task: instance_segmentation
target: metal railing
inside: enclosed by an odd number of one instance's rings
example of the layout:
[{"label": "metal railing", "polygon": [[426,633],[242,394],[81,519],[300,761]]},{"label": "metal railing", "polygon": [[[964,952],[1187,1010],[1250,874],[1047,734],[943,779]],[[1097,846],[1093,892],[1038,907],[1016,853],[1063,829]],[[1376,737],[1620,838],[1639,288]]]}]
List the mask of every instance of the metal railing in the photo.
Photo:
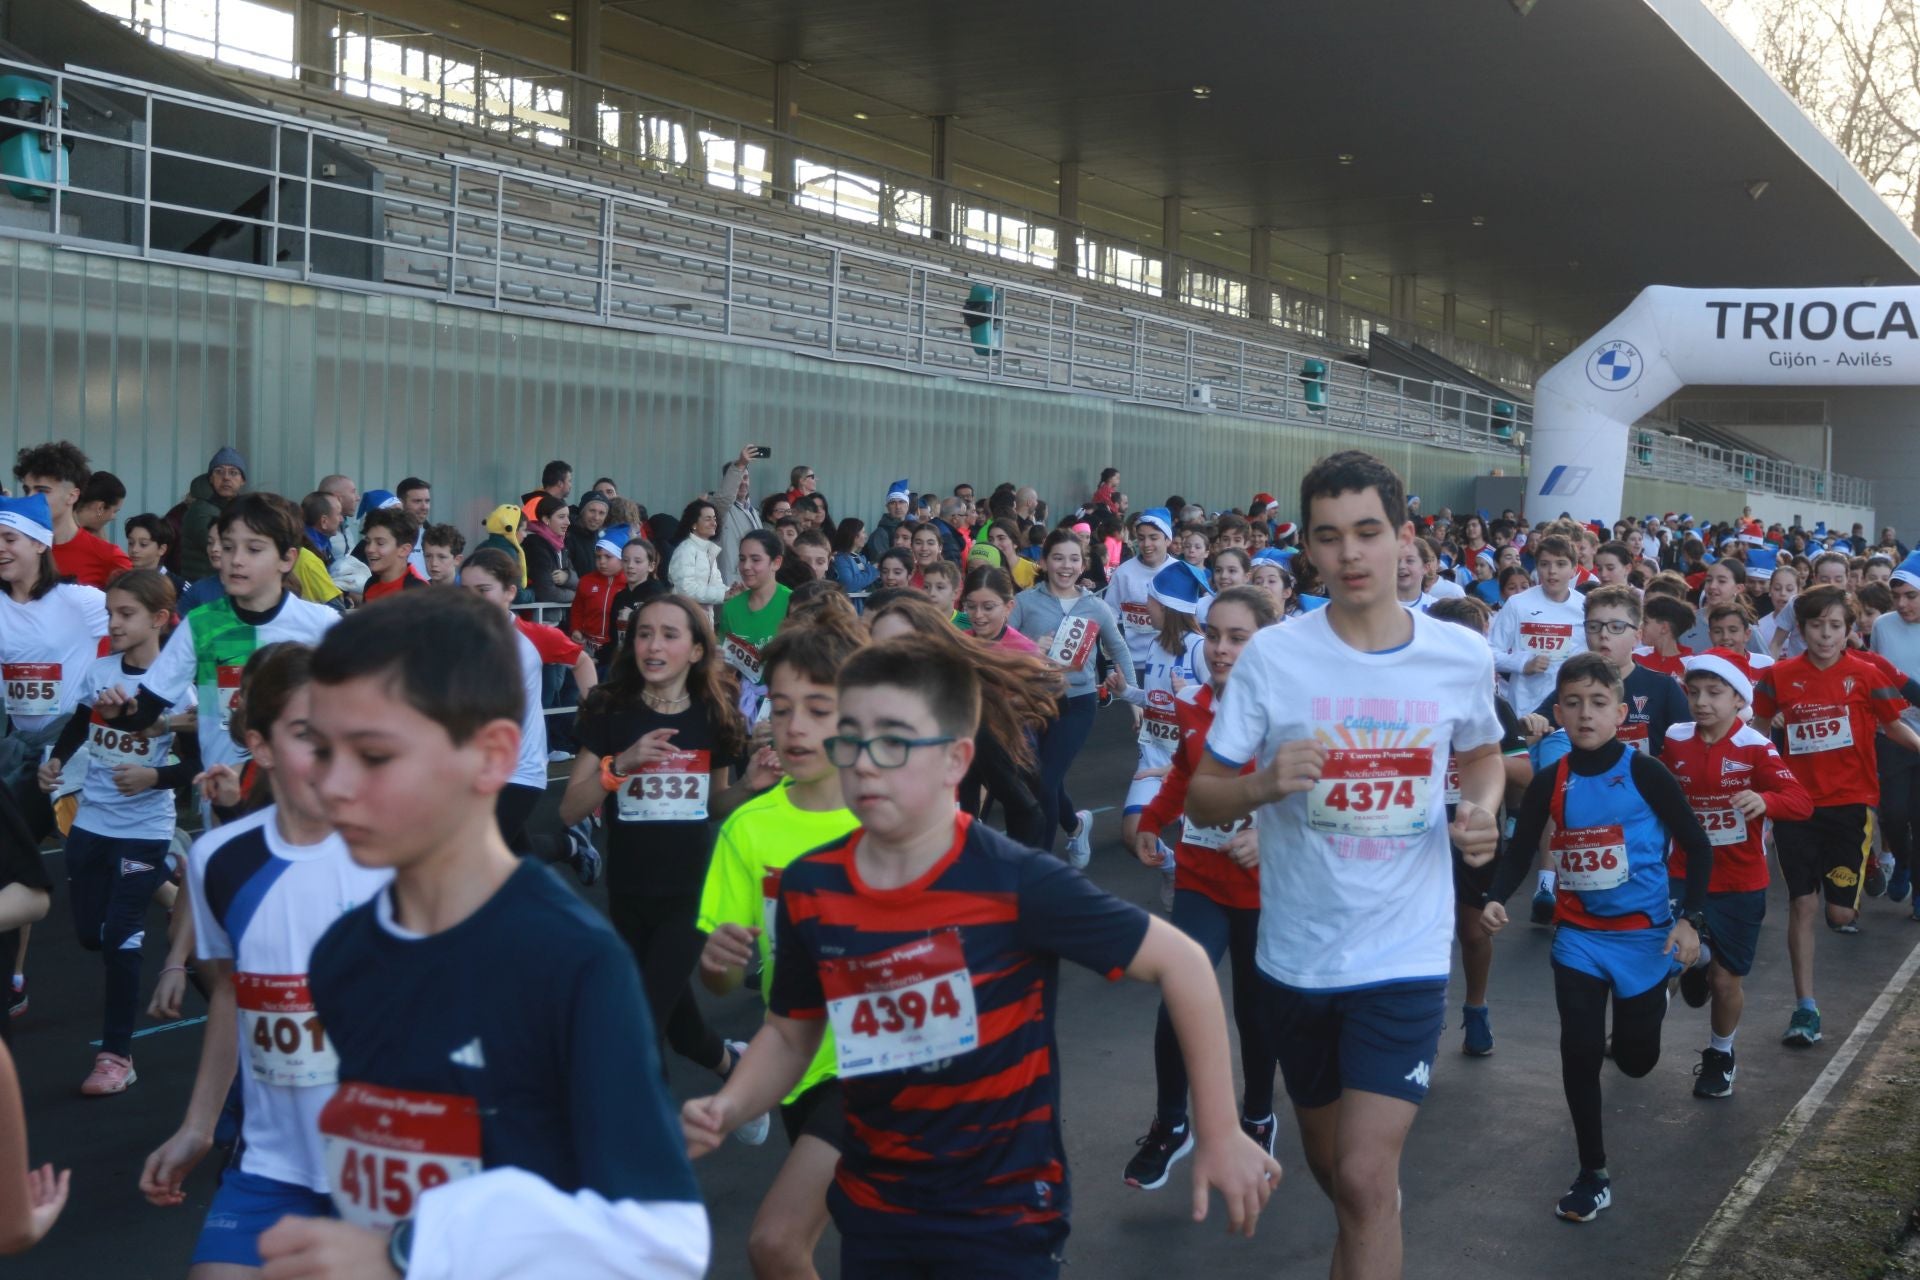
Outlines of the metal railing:
[{"label": "metal railing", "polygon": [[[681,331],[1012,386],[1076,392],[1415,440],[1438,448],[1514,451],[1529,410],[1467,388],[1384,374],[1281,345],[956,266],[673,207],[651,196],[495,162],[398,146],[375,134],[82,69],[57,72],[0,61],[0,67],[52,81],[54,100],[73,102],[73,116],[16,125],[76,154],[69,183],[6,177],[15,189],[44,194],[45,229],[0,228],[1,232],[156,260],[207,266],[206,243],[224,246],[217,268],[364,290],[426,295],[446,303],[656,331]],[[1649,434],[1653,474],[1729,489],[1783,485],[1792,496],[1840,495],[1825,474]],[[200,253],[156,241],[156,226],[202,245]]]},{"label": "metal railing", "polygon": [[1679,438],[1641,425],[1631,430],[1628,473],[1688,484],[1749,491],[1864,508],[1873,507],[1871,480],[1824,471],[1774,458]]},{"label": "metal railing", "polygon": [[[986,192],[985,187],[1026,186],[997,174],[960,168],[949,183],[757,124],[589,77],[359,7],[310,0],[306,21],[316,53],[303,51],[298,31],[287,46],[249,47],[242,42],[261,25],[217,22],[228,0],[194,0],[191,19],[176,22],[166,0],[86,0],[169,49],[273,78],[288,93],[320,88],[376,109],[386,107],[528,145],[589,152],[725,199],[782,206],[1048,273],[1050,288],[1088,281],[1138,293],[1177,312],[1225,314],[1339,349],[1364,351],[1376,328],[1422,344],[1479,376],[1522,390],[1531,389],[1539,364],[1529,355],[1251,275],[1209,258],[1178,253]],[[874,152],[900,153],[899,141],[867,132]],[[214,39],[190,27],[194,18],[204,27],[207,4],[215,13]],[[860,136],[860,127],[836,120],[834,129]],[[1265,293],[1265,324],[1251,303]]]}]

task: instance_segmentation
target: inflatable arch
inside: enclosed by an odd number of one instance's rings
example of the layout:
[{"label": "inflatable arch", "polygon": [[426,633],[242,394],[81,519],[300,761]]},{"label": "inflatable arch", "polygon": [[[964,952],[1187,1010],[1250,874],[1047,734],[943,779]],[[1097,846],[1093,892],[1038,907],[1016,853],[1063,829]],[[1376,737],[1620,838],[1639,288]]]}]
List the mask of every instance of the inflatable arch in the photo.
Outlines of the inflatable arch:
[{"label": "inflatable arch", "polygon": [[1920,385],[1920,286],[1756,290],[1655,288],[1649,288],[1601,332],[1544,374],[1536,385],[1526,503],[1528,517],[1537,520],[1567,512],[1580,520],[1620,518],[1631,424],[1687,385]]}]

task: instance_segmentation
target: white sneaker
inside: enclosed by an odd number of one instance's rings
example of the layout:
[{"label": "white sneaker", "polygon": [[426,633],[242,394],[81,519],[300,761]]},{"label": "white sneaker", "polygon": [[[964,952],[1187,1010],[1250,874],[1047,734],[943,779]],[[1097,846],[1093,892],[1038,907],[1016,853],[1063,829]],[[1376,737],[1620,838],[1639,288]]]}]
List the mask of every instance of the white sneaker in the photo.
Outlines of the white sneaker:
[{"label": "white sneaker", "polygon": [[559,750],[550,750],[547,757],[549,763],[559,763],[571,761],[574,757],[573,753]]},{"label": "white sneaker", "polygon": [[1084,809],[1076,811],[1077,827],[1074,833],[1068,837],[1066,848],[1068,863],[1075,868],[1084,868],[1090,863],[1091,853],[1091,826],[1093,818],[1092,812]]},{"label": "white sneaker", "polygon": [[[770,1132],[771,1112],[760,1115],[739,1125],[733,1132],[733,1138],[746,1145],[759,1146],[766,1142]],[[748,1047],[744,1041],[725,1041],[736,1069]]]}]

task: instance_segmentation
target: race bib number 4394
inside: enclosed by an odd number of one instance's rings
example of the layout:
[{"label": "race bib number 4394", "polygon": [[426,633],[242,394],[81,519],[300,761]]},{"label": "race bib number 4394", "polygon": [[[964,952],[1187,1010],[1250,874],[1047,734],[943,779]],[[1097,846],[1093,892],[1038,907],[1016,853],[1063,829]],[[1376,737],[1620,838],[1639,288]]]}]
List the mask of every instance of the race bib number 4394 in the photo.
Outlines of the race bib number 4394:
[{"label": "race bib number 4394", "polygon": [[821,960],[820,969],[828,1016],[835,1036],[838,1072],[844,1078],[906,1068],[966,1054],[979,1046],[978,1026],[972,982],[958,932],[950,929],[872,956]]},{"label": "race bib number 4394", "polygon": [[1308,795],[1309,824],[1314,830],[1333,834],[1371,838],[1409,837],[1427,831],[1429,824],[1433,753],[1431,746],[1328,750],[1321,776]]},{"label": "race bib number 4394", "polygon": [[432,1187],[479,1173],[482,1167],[481,1135],[477,1103],[470,1097],[399,1090],[357,1082],[343,1083],[321,1113],[319,1126],[325,1143],[327,1170],[333,1202],[342,1219],[359,1226],[380,1230],[416,1213],[419,1196]]}]

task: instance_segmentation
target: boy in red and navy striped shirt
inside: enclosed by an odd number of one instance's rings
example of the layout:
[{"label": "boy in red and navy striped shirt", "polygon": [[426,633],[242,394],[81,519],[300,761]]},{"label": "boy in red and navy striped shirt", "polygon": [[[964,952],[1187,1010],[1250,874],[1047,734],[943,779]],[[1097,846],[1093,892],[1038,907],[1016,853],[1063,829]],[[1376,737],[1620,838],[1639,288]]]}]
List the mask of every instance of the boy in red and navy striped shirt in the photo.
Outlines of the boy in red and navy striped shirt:
[{"label": "boy in red and navy striped shirt", "polygon": [[848,1127],[829,1206],[842,1237],[842,1277],[960,1274],[1043,1280],[1058,1277],[1070,1206],[1053,1023],[1059,960],[1159,984],[1187,1058],[1199,1146],[1194,1159],[1194,1216],[1204,1217],[1208,1186],[1222,1190],[1234,1229],[1249,1234],[1280,1168],[1236,1126],[1224,1014],[1211,966],[1199,946],[1165,923],[1105,893],[1062,862],[1013,843],[956,810],[954,790],[971,763],[981,693],[974,672],[943,661],[933,641],[907,637],[859,651],[839,674],[839,734],[826,743],[861,829],[790,864],[783,874],[774,928],[776,960],[767,1021],[719,1095],[687,1102],[682,1121],[693,1154],[704,1154],[740,1122],[771,1107],[803,1074],[831,1021]]}]

